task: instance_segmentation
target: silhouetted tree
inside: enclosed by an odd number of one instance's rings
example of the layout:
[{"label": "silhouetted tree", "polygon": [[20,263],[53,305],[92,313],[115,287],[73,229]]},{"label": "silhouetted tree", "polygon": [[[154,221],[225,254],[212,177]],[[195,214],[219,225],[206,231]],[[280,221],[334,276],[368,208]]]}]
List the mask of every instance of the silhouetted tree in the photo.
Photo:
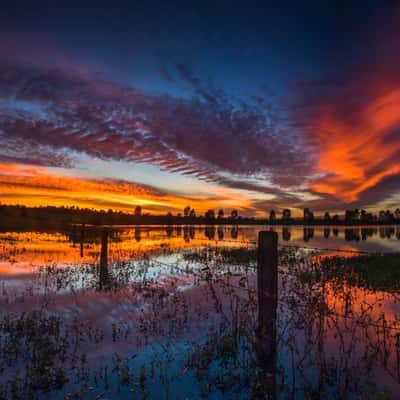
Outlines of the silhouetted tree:
[{"label": "silhouetted tree", "polygon": [[393,223],[395,219],[394,216],[394,215],[390,210],[386,210],[385,213],[385,222],[389,223]]},{"label": "silhouetted tree", "polygon": [[324,223],[325,223],[329,224],[331,221],[331,217],[329,212],[325,212],[324,217]]},{"label": "silhouetted tree", "polygon": [[274,210],[271,210],[270,212],[269,219],[269,223],[271,224],[275,224],[276,222],[276,214]]},{"label": "silhouetted tree", "polygon": [[190,206],[186,206],[184,209],[184,217],[189,217],[191,211],[191,207]]},{"label": "silhouetted tree", "polygon": [[205,217],[208,222],[211,222],[215,220],[215,214],[214,210],[210,209],[211,210],[207,210],[205,214]]},{"label": "silhouetted tree", "polygon": [[235,220],[238,218],[238,211],[235,209],[234,208],[231,212],[231,217],[234,221]]},{"label": "silhouetted tree", "polygon": [[172,224],[173,222],[173,216],[171,212],[168,212],[166,215],[166,220],[167,224]]},{"label": "silhouetted tree", "polygon": [[218,214],[218,219],[222,219],[224,217],[224,213],[223,209],[219,209]]},{"label": "silhouetted tree", "polygon": [[345,223],[349,225],[353,223],[354,215],[353,211],[349,210],[346,210],[345,213]]},{"label": "silhouetted tree", "polygon": [[360,219],[361,223],[365,223],[366,222],[366,218],[367,214],[365,210],[363,208],[360,212]]},{"label": "silhouetted tree", "polygon": [[289,222],[291,219],[291,210],[289,209],[284,209],[282,212],[282,221],[285,222]]},{"label": "silhouetted tree", "polygon": [[310,224],[314,222],[314,215],[312,211],[308,208],[305,208],[304,211],[304,223],[306,224]]},{"label": "silhouetted tree", "polygon": [[379,218],[378,216],[379,222],[386,222],[386,215],[384,210],[380,210],[379,213]]},{"label": "silhouetted tree", "polygon": [[135,207],[134,212],[135,217],[141,217],[142,213],[142,207],[139,205]]}]

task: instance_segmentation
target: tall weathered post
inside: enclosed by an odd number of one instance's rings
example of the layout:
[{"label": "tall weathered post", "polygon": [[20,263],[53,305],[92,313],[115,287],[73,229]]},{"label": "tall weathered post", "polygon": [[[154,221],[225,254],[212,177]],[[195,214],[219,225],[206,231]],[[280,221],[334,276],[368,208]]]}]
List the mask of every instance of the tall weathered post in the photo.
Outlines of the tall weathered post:
[{"label": "tall weathered post", "polygon": [[255,394],[255,398],[272,399],[276,399],[275,367],[276,369],[276,331],[277,309],[278,283],[278,236],[276,232],[270,231],[259,231],[258,246],[257,283],[258,287],[258,323],[256,349],[258,366],[264,372],[260,383],[262,390]]},{"label": "tall weathered post", "polygon": [[101,235],[101,242],[100,265],[99,277],[100,285],[100,289],[101,289],[105,288],[108,284],[109,279],[108,268],[108,229],[103,229]]}]

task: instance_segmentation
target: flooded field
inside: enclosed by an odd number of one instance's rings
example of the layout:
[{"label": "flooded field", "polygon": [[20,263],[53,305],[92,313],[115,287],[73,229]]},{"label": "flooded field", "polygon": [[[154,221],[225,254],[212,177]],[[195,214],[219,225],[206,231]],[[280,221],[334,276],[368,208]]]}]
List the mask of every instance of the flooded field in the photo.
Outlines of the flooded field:
[{"label": "flooded field", "polygon": [[400,227],[274,227],[279,239],[277,299],[263,297],[260,290],[269,277],[257,267],[257,240],[259,231],[270,227],[238,226],[142,226],[106,229],[76,226],[65,232],[1,232],[0,240],[0,399],[132,399],[400,399],[400,261],[396,253],[400,252]]}]

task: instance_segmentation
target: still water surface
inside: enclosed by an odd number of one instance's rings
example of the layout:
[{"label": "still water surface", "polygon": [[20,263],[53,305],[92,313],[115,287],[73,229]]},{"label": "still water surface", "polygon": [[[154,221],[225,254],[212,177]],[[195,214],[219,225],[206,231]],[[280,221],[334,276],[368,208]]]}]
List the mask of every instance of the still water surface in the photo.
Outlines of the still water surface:
[{"label": "still water surface", "polygon": [[[217,245],[229,246],[240,245],[256,241],[260,230],[271,229],[277,231],[279,238],[279,244],[347,251],[386,252],[400,252],[400,227],[358,227],[354,228],[332,227],[305,227],[293,226],[289,227],[219,226],[174,226],[138,226],[134,227],[121,227],[114,231],[110,241],[109,250],[111,258],[123,258],[128,259],[166,249],[170,250],[176,249]],[[82,262],[93,262],[98,261],[100,252],[100,236],[98,231],[87,229],[83,231],[79,227],[67,233],[17,232],[6,232],[0,233],[0,274],[10,274],[26,272],[32,267],[42,266],[46,264],[78,264]]]}]

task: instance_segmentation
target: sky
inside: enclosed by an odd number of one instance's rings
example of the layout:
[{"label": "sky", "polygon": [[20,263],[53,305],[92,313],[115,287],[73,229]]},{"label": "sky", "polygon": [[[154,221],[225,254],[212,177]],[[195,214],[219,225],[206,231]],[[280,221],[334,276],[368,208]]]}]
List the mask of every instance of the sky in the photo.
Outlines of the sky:
[{"label": "sky", "polygon": [[189,204],[200,214],[210,208],[237,209],[241,215],[264,217],[273,209],[291,208],[295,216],[306,206],[317,212],[341,212],[352,207],[373,210],[400,207],[400,4],[395,1],[365,1],[282,1],[278,2],[192,1],[115,1],[111,2],[59,1],[4,2],[0,15],[0,203],[7,204],[73,206],[131,211],[138,205],[152,214],[179,213]]}]

